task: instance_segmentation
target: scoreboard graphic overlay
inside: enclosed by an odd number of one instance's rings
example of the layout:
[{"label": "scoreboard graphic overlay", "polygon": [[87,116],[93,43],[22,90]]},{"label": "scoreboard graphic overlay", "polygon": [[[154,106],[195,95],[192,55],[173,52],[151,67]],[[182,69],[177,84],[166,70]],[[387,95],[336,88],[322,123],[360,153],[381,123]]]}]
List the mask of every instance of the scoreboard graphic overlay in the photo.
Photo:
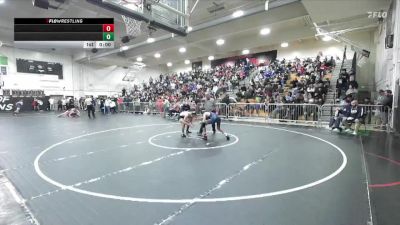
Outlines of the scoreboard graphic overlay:
[{"label": "scoreboard graphic overlay", "polygon": [[71,48],[114,48],[114,18],[14,18],[14,43],[18,46],[36,48],[54,48],[58,47]]}]

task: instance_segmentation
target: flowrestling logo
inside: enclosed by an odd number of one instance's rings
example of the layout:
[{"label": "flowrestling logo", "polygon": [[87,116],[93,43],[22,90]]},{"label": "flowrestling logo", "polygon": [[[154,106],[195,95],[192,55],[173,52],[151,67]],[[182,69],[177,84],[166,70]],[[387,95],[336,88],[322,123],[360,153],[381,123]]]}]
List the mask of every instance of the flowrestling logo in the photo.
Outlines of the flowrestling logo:
[{"label": "flowrestling logo", "polygon": [[83,19],[66,18],[58,18],[54,19],[47,19],[47,23],[52,24],[81,24],[83,23]]},{"label": "flowrestling logo", "polygon": [[0,96],[0,111],[10,111],[14,108],[13,107],[14,104],[9,101],[11,101],[10,97],[6,96]]},{"label": "flowrestling logo", "polygon": [[374,12],[370,11],[372,12],[367,12],[368,14],[368,18],[374,19],[376,18],[380,19],[384,19],[387,18],[388,14],[387,12],[383,11],[372,11]]}]

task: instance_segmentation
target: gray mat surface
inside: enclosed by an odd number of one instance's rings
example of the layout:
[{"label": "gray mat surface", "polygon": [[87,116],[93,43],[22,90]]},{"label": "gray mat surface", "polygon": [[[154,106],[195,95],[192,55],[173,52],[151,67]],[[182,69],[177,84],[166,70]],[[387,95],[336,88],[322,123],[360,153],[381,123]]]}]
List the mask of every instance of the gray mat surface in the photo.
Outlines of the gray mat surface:
[{"label": "gray mat surface", "polygon": [[[210,135],[207,142],[198,139],[195,134],[199,126],[194,127],[191,138],[181,139],[179,124],[153,116],[116,115],[106,117],[98,115],[97,120],[56,118],[51,113],[37,116],[13,117],[1,116],[0,144],[5,153],[0,155],[0,165],[22,195],[40,223],[44,225],[135,224],[219,225],[223,224],[238,225],[262,224],[275,225],[336,225],[367,224],[370,218],[367,190],[359,140],[350,136],[333,135],[327,130],[299,128],[285,128],[296,133],[273,128],[222,123],[223,130],[237,136],[227,142],[222,134]],[[298,133],[308,134],[333,143],[343,150],[349,160],[343,171],[325,182],[305,189],[280,195],[235,201],[204,202],[157,203],[126,201],[122,198],[166,199],[173,200],[190,199],[231,198],[275,192],[299,187],[327,177],[342,165],[343,160],[339,151],[325,142]],[[45,175],[60,183],[96,193],[118,196],[123,200],[109,199],[63,190],[43,180],[34,169],[33,162],[38,155],[50,145],[66,141],[46,152],[39,161],[40,168]],[[87,134],[123,127],[131,128],[113,130],[92,135]],[[156,135],[152,143],[168,147],[162,148],[150,144],[149,139]],[[218,147],[236,142],[236,137],[240,140],[235,144],[225,147]],[[216,148],[198,150],[194,148]],[[82,137],[64,141],[78,136]]]}]

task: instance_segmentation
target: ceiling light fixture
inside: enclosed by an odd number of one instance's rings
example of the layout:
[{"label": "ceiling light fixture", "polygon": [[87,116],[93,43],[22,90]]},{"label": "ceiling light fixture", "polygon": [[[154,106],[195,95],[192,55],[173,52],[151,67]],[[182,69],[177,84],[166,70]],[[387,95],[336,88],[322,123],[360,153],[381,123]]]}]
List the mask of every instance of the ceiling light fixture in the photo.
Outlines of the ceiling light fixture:
[{"label": "ceiling light fixture", "polygon": [[326,42],[327,42],[332,40],[332,37],[326,35],[321,39]]},{"label": "ceiling light fixture", "polygon": [[152,43],[156,40],[155,39],[150,37],[147,39],[147,43]]},{"label": "ceiling light fixture", "polygon": [[141,62],[143,61],[143,58],[142,57],[138,57],[137,56],[136,61]]},{"label": "ceiling light fixture", "polygon": [[0,0],[0,4],[3,4],[5,1],[6,0]]},{"label": "ceiling light fixture", "polygon": [[286,42],[282,42],[284,43],[281,43],[281,47],[285,48],[289,46],[290,45]]},{"label": "ceiling light fixture", "polygon": [[155,53],[154,56],[156,58],[160,58],[161,56],[161,54],[159,53]]},{"label": "ceiling light fixture", "polygon": [[266,0],[265,3],[265,11],[268,11],[269,9],[269,0]]},{"label": "ceiling light fixture", "polygon": [[272,31],[268,28],[264,28],[260,30],[260,34],[263,35],[267,35]]},{"label": "ceiling light fixture", "polygon": [[216,44],[220,46],[224,44],[225,42],[226,41],[222,39],[218,39],[216,42]]},{"label": "ceiling light fixture", "polygon": [[244,15],[244,12],[241,10],[237,10],[239,11],[235,11],[232,15],[235,19],[236,18],[240,17]]},{"label": "ceiling light fixture", "polygon": [[184,63],[186,64],[190,64],[190,60],[185,60]]},{"label": "ceiling light fixture", "polygon": [[191,32],[193,29],[190,25],[187,29],[187,32]]},{"label": "ceiling light fixture", "polygon": [[186,48],[185,47],[181,47],[180,49],[179,47],[179,52],[181,53],[185,53],[186,52]]},{"label": "ceiling light fixture", "polygon": [[168,62],[167,65],[168,67],[172,67],[170,66],[174,65],[170,62]]},{"label": "ceiling light fixture", "polygon": [[243,55],[246,55],[250,53],[251,52],[247,49],[244,49],[242,52]]},{"label": "ceiling light fixture", "polygon": [[209,60],[211,61],[214,60],[215,57],[213,56],[209,56],[208,59]]},{"label": "ceiling light fixture", "polygon": [[127,46],[122,46],[120,49],[120,51],[125,51],[129,49],[129,47]]}]

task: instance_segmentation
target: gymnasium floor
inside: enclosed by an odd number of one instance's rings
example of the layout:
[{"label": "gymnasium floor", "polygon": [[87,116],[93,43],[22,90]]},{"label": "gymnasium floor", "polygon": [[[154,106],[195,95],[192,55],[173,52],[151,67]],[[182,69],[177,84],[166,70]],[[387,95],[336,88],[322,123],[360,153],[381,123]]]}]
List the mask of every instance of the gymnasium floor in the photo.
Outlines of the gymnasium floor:
[{"label": "gymnasium floor", "polygon": [[193,133],[189,138],[181,139],[179,124],[154,116],[113,115],[108,117],[100,115],[93,121],[84,116],[79,119],[57,118],[52,114],[27,114],[15,117],[3,114],[0,118],[1,127],[0,132],[0,167],[15,186],[39,223],[43,225],[133,224],[220,225],[264,225],[363,225],[369,223],[376,210],[370,206],[365,160],[369,160],[363,153],[363,147],[359,137],[333,134],[324,129],[302,128],[277,126],[272,127],[231,123],[223,123],[221,127],[233,136],[229,142],[221,134],[209,135],[209,141],[199,140],[195,134],[199,126],[193,128]]}]

